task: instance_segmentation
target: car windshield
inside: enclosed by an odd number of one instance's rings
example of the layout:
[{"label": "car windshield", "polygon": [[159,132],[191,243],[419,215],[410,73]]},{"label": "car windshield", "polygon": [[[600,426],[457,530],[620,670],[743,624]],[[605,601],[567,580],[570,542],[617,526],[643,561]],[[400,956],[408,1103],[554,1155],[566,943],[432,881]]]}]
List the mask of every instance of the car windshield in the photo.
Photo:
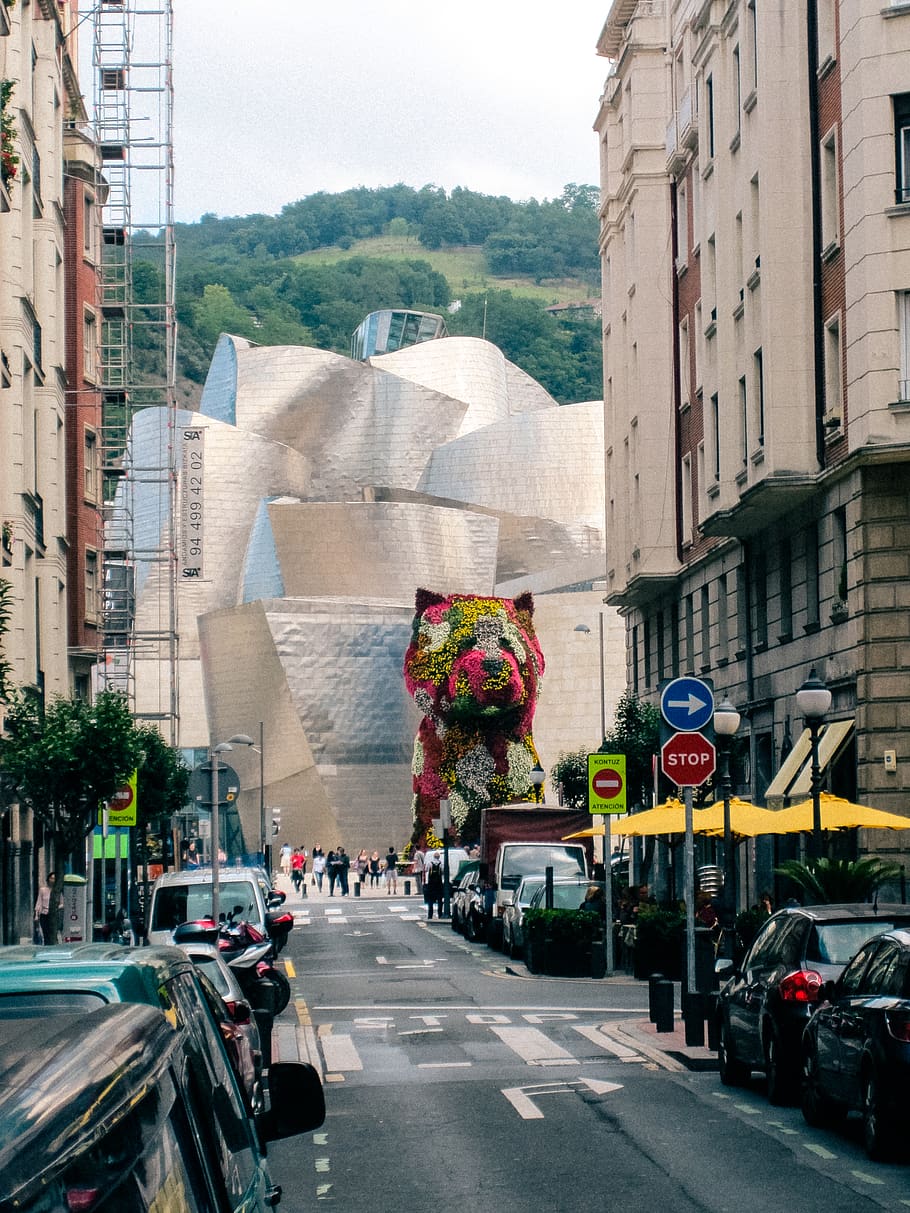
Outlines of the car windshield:
[{"label": "car windshield", "polygon": [[878,919],[847,922],[817,923],[812,930],[807,948],[806,959],[814,962],[840,965],[846,965],[867,940],[894,928],[895,923]]},{"label": "car windshield", "polygon": [[[585,898],[585,894],[591,886],[591,882],[585,881],[580,883],[562,884],[554,884],[553,891],[553,909],[576,910],[580,908]],[[532,903],[535,908],[544,908],[546,892],[544,885],[536,892]]]},{"label": "car windshield", "polygon": [[189,952],[190,957],[194,964],[211,982],[214,987],[222,997],[230,994],[230,988],[226,976],[220,964],[214,956],[208,954]]},{"label": "car windshield", "polygon": [[540,889],[544,887],[545,882],[543,878],[539,880],[530,881],[525,880],[520,887],[516,896],[517,904],[524,906],[528,906],[536,892]]},{"label": "car windshield", "polygon": [[[172,930],[181,923],[205,918],[211,914],[212,892],[210,883],[162,885],[156,892],[153,901],[153,913],[152,930]],[[248,880],[219,880],[219,903],[223,910],[233,910],[237,905],[242,907],[239,917],[243,918],[258,917],[255,895],[252,883]]]},{"label": "car windshield", "polygon": [[575,846],[561,848],[554,845],[546,848],[530,845],[514,845],[509,844],[505,848],[501,872],[501,887],[505,889],[516,889],[522,877],[539,873],[546,867],[552,867],[555,878],[580,876],[584,878],[585,872],[583,853]]}]

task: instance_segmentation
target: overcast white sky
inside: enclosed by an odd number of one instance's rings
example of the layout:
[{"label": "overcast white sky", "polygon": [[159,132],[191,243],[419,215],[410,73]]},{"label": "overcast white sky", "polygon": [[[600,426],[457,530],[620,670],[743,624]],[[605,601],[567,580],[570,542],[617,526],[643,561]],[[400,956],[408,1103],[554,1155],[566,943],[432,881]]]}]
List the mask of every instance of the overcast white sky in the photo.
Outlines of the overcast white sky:
[{"label": "overcast white sky", "polygon": [[519,199],[557,197],[566,183],[598,184],[597,140],[592,127],[609,64],[594,51],[612,0],[458,0],[433,5],[410,0],[176,0],[174,24],[176,219],[189,223],[208,211],[221,216],[277,212],[286,204],[318,191],[336,192],[359,185],[375,188],[401,181],[416,188],[429,183]]}]

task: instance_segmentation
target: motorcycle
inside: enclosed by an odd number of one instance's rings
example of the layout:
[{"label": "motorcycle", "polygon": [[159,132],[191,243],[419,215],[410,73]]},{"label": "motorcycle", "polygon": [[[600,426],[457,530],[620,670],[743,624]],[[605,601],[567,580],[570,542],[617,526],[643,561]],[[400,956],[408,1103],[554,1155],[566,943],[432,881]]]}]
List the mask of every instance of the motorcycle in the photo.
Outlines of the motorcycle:
[{"label": "motorcycle", "polygon": [[[193,939],[216,944],[223,959],[235,973],[243,991],[253,1007],[271,1001],[273,1014],[280,1014],[289,1004],[291,991],[288,979],[273,963],[277,956],[278,947],[273,938],[265,935],[247,921],[238,917],[244,907],[236,906],[231,912],[225,915],[217,926],[211,918],[182,924],[174,930],[174,942],[186,942]],[[289,924],[281,922],[276,929],[283,947],[293,923],[293,915],[276,915],[291,919]]]}]

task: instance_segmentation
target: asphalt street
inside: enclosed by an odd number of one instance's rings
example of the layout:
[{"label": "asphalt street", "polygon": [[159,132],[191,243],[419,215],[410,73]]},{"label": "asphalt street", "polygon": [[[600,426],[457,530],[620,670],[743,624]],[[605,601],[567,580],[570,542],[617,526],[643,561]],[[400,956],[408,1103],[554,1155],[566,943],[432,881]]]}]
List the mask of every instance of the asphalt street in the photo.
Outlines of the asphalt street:
[{"label": "asphalt street", "polygon": [[797,1108],[771,1108],[759,1077],[744,1091],[722,1088],[708,1049],[686,1049],[681,1028],[659,1035],[647,1019],[647,985],[620,974],[604,980],[534,977],[518,962],[453,933],[447,922],[427,922],[421,902],[379,891],[356,898],[289,898],[297,922],[283,959],[294,994],[275,1034],[278,1056],[308,1058],[320,1069],[326,1089],[327,1121],[314,1135],[272,1147],[272,1172],[283,1187],[286,1213],[335,1204],[375,1211],[493,1209],[500,1213],[618,1209],[646,1202],[672,1213],[766,1213],[797,1208],[803,1213],[853,1213],[910,1208],[910,1169],[867,1161],[854,1123],[835,1133],[808,1129]]}]

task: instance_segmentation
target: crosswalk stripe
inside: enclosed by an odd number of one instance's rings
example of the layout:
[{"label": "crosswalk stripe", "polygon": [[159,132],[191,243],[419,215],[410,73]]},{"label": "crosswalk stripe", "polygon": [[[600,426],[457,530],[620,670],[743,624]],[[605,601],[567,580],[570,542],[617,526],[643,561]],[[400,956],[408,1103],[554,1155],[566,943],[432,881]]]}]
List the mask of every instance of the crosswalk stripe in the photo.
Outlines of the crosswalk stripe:
[{"label": "crosswalk stripe", "polygon": [[550,1041],[548,1037],[537,1028],[527,1027],[504,1027],[496,1025],[490,1025],[491,1030],[513,1051],[530,1065],[578,1065],[577,1060],[565,1049]]}]

